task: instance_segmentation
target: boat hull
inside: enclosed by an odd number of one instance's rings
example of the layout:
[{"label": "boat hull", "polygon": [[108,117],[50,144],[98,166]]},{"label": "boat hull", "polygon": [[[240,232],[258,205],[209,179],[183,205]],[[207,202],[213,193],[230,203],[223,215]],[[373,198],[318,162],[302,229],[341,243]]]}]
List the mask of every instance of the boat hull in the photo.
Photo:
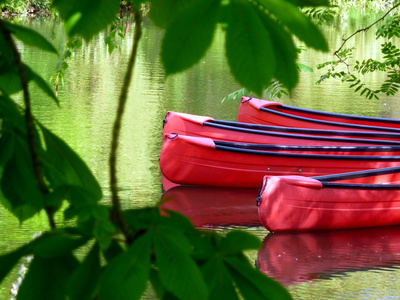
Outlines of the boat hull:
[{"label": "boat hull", "polygon": [[169,111],[164,120],[164,124],[163,133],[177,133],[181,135],[204,137],[220,140],[250,143],[259,143],[281,145],[385,145],[400,145],[400,134],[392,133],[374,132],[374,133],[342,131],[326,131],[310,129],[294,129],[285,127],[267,126],[257,126],[258,129],[249,128],[251,124],[247,124],[215,120],[209,117],[188,114]]},{"label": "boat hull", "polygon": [[[258,209],[261,222],[268,230],[274,232],[287,231],[322,230],[387,226],[400,224],[400,184],[369,184],[365,185],[359,184],[325,183],[319,180],[298,176],[266,176],[263,181],[259,198],[260,202]],[[374,178],[367,178],[367,182],[374,183]]]},{"label": "boat hull", "polygon": [[246,123],[261,124],[302,128],[308,128],[326,130],[333,130],[375,132],[400,132],[400,120],[356,116],[350,115],[336,114],[302,109],[298,109],[297,114],[294,107],[284,105],[280,103],[267,101],[249,97],[243,97],[238,112],[238,121]]},{"label": "boat hull", "polygon": [[279,153],[271,151],[262,151],[241,149],[216,145],[212,139],[196,137],[191,137],[174,134],[165,134],[159,162],[161,171],[168,180],[178,184],[235,187],[259,187],[264,175],[301,175],[309,177],[337,173],[342,173],[397,166],[400,161],[400,156],[340,155],[329,155],[294,153]]}]

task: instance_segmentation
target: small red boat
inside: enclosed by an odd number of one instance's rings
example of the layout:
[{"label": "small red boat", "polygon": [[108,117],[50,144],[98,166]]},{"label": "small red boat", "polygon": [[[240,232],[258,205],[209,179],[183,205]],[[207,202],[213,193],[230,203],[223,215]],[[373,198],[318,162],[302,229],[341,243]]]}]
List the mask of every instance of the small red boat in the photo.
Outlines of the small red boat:
[{"label": "small red boat", "polygon": [[168,180],[178,184],[234,187],[259,187],[264,175],[301,175],[309,177],[314,176],[390,167],[399,166],[400,156],[396,155],[399,150],[396,146],[333,147],[307,147],[263,145],[257,144],[247,144],[224,141],[218,141],[207,138],[193,137],[166,133],[164,137],[163,146],[161,150],[159,162],[161,171]]},{"label": "small red boat", "polygon": [[400,167],[382,169],[315,177],[311,178],[300,176],[265,176],[260,191],[258,199],[258,209],[261,222],[271,232],[287,231],[318,230],[372,227],[396,225],[400,225]]},{"label": "small red boat", "polygon": [[383,227],[356,229],[290,233],[286,232],[268,234],[264,239],[262,247],[258,252],[256,264],[261,271],[286,286],[317,280],[328,280],[340,276],[346,276],[354,272],[369,271],[375,272],[382,268],[388,268],[399,269],[400,263],[400,226]]},{"label": "small red boat", "polygon": [[177,133],[181,135],[204,137],[226,141],[231,141],[249,143],[256,143],[282,145],[386,145],[400,145],[400,133],[376,132],[320,130],[273,126],[235,122],[218,120],[208,117],[175,112],[169,111],[164,120],[164,133]]},{"label": "small red boat", "polygon": [[380,118],[340,114],[299,108],[282,104],[277,102],[272,102],[249,97],[242,97],[238,115],[238,121],[246,123],[260,124],[289,127],[318,129],[329,130],[378,132],[400,132],[400,120],[394,119]]},{"label": "small red boat", "polygon": [[163,209],[176,211],[188,217],[196,227],[209,227],[233,225],[236,226],[261,226],[256,205],[255,205],[258,192],[256,188],[251,189],[237,188],[211,187],[187,186],[177,186],[168,190],[162,195],[160,208]]}]

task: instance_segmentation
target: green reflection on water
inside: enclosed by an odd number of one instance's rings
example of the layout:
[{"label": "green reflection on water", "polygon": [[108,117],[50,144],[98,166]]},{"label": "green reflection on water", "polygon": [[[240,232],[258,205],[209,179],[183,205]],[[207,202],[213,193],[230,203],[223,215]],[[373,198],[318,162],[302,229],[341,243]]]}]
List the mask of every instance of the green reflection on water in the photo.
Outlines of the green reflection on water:
[{"label": "green reflection on water", "polygon": [[[240,88],[229,73],[223,48],[224,32],[219,30],[207,55],[194,67],[186,73],[165,77],[159,58],[159,49],[163,34],[145,19],[143,37],[124,119],[118,160],[119,164],[118,170],[120,191],[124,208],[152,205],[161,198],[161,176],[158,165],[158,157],[161,146],[162,121],[167,111],[171,110],[208,116],[218,119],[235,120],[239,102],[221,104],[221,100],[228,94]],[[110,56],[104,43],[104,34],[100,34],[90,43],[85,43],[70,63],[65,79],[65,86],[59,90],[60,108],[34,87],[30,88],[35,100],[34,113],[40,121],[69,143],[85,160],[102,185],[106,204],[109,198],[108,183],[108,160],[111,129],[129,50],[132,44],[132,34],[130,30],[127,38],[121,42],[120,47]],[[316,64],[332,59],[331,54],[314,52],[310,50],[300,54],[300,62],[314,68],[314,73],[301,73],[299,86],[293,93],[293,98],[286,97],[281,101],[287,104],[314,109],[373,116],[400,118],[400,108],[394,99],[367,100],[354,94],[347,86],[330,81],[318,86],[314,84],[322,73],[316,69]],[[44,215],[40,215],[20,227],[15,219],[1,207],[0,212],[0,251],[4,253],[30,240],[34,233],[47,229],[47,221]],[[326,281],[322,283],[313,283],[302,289],[290,288],[296,297],[302,298],[313,289],[317,290],[314,296],[322,291],[326,295],[339,284],[341,289],[359,285],[359,280],[374,280],[367,272],[335,281]],[[53,75],[58,58],[20,45],[23,59],[47,80]],[[364,17],[354,16],[344,25],[339,21],[324,29],[332,50],[339,45],[342,35],[347,36],[362,24],[368,24],[376,16],[368,15]],[[62,24],[49,20],[39,20],[29,23],[31,27],[52,39],[56,48],[65,38]],[[372,57],[377,51],[373,46],[375,33],[371,30],[354,41],[357,55],[364,54]],[[0,299],[9,299],[9,288],[19,275],[14,272],[1,286]],[[267,232],[263,227],[247,229],[263,239]],[[385,280],[394,273],[382,273],[379,280]],[[254,260],[257,253],[250,253],[250,259]],[[380,77],[373,77],[369,82],[373,82]],[[57,221],[63,222],[61,214]]]}]

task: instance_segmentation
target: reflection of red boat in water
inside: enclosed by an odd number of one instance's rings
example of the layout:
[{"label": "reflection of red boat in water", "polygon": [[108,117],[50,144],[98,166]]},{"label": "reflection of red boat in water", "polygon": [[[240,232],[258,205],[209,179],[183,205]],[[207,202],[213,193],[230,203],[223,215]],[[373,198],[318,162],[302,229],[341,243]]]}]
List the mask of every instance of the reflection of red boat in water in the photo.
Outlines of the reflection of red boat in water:
[{"label": "reflection of red boat in water", "polygon": [[362,229],[309,232],[283,233],[272,233],[267,235],[263,242],[263,247],[258,251],[257,264],[259,269],[266,274],[286,286],[298,283],[329,278],[350,272],[400,266],[400,225],[391,227],[386,227]]},{"label": "reflection of red boat in water", "polygon": [[230,188],[207,187],[191,186],[174,186],[162,195],[162,200],[168,200],[161,205],[161,208],[179,212],[188,217],[196,227],[233,225],[254,226],[260,226],[261,224],[259,220],[256,203],[258,189]]}]

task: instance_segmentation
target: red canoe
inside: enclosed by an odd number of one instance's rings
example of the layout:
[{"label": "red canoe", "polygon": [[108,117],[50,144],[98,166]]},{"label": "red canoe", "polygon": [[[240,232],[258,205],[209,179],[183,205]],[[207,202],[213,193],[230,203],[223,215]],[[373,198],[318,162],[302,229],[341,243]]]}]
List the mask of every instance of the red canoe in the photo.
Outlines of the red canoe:
[{"label": "red canoe", "polygon": [[[282,148],[287,146],[276,146],[276,149],[281,148],[281,150],[262,150],[263,145],[245,144],[217,141],[207,138],[191,137],[175,134],[164,134],[164,140],[160,155],[159,165],[164,176],[169,180],[177,184],[235,187],[259,187],[264,175],[293,175],[314,176],[398,166],[400,161],[400,156],[392,154],[397,152],[390,152],[390,148],[398,150],[395,146],[384,146],[387,151],[383,152],[370,151],[373,148],[378,149],[378,147],[321,147],[318,152],[316,146],[308,152],[301,147],[299,151],[291,148],[292,153]],[[363,155],[359,155],[361,148],[368,149]],[[329,152],[333,154],[316,154],[321,153]],[[269,149],[274,145],[267,145]],[[375,155],[366,155],[366,153]]]},{"label": "red canoe", "polygon": [[179,212],[189,218],[196,227],[208,227],[234,225],[235,226],[261,226],[259,219],[256,205],[255,205],[258,192],[256,188],[252,189],[236,188],[187,186],[177,186],[170,189],[162,195],[160,208]]},{"label": "red canoe", "polygon": [[262,247],[258,252],[256,264],[261,271],[286,286],[317,280],[332,279],[338,276],[345,276],[352,272],[359,271],[377,271],[381,268],[400,268],[400,226],[383,227],[345,230],[318,231],[314,232],[276,233],[269,233],[264,239]]},{"label": "red canoe", "polygon": [[221,140],[249,143],[258,143],[284,145],[359,145],[396,144],[400,145],[400,133],[375,132],[319,130],[273,126],[261,125],[218,120],[208,117],[175,112],[169,111],[164,120],[164,133],[177,133],[181,135],[205,137]]},{"label": "red canoe", "polygon": [[242,97],[241,103],[239,108],[238,117],[239,122],[289,127],[306,128],[330,130],[362,131],[387,132],[400,132],[400,120],[394,119],[379,118],[358,116],[325,112],[299,108],[282,104],[277,102],[272,102],[249,97]]},{"label": "red canoe", "polygon": [[315,177],[311,178],[300,176],[265,176],[260,191],[258,199],[259,205],[258,209],[261,222],[271,232],[287,231],[318,230],[371,227],[395,225],[400,225],[400,166],[378,170]]}]

